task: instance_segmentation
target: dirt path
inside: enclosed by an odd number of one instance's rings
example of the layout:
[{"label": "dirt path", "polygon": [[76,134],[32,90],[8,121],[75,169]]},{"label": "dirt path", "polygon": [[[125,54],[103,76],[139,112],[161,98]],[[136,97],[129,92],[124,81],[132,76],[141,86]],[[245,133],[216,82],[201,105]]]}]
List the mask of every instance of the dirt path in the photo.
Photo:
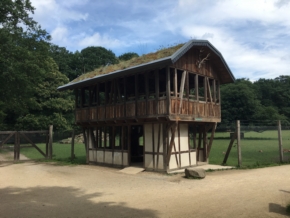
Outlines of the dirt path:
[{"label": "dirt path", "polygon": [[5,163],[0,164],[0,217],[287,217],[285,210],[286,203],[290,203],[290,165],[252,170],[236,170],[209,172],[204,180],[188,180],[179,175],[171,176],[145,172],[134,175],[122,174],[117,169],[95,166],[58,166],[50,164],[32,163],[12,164]]},{"label": "dirt path", "polygon": [[[14,151],[13,153],[12,149],[3,149],[2,147],[2,152],[0,154],[0,161],[13,161],[14,157]],[[28,160],[30,159],[25,156],[21,154],[20,154],[19,158],[21,159],[19,160]]]}]

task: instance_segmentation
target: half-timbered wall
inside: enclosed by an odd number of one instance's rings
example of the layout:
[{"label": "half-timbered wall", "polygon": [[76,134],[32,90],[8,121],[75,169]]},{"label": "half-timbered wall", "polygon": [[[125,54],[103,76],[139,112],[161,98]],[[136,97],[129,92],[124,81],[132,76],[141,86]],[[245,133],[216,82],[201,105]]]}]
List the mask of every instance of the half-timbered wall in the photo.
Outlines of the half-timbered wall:
[{"label": "half-timbered wall", "polygon": [[[171,150],[171,155],[168,157],[170,158],[168,166],[169,170],[186,167],[188,166],[192,166],[196,165],[196,150],[192,148],[191,148],[190,144],[189,135],[189,125],[186,123],[179,123],[177,126],[174,141],[174,143]],[[168,133],[169,141],[171,140],[172,134],[172,128]]]},{"label": "half-timbered wall", "polygon": [[97,126],[94,128],[85,128],[85,133],[87,140],[86,144],[88,145],[89,159],[88,161],[91,162],[105,164],[121,166],[126,166],[130,163],[128,161],[129,153],[129,148],[128,144],[130,143],[128,140],[129,137],[128,126]]},{"label": "half-timbered wall", "polygon": [[144,138],[145,142],[144,147],[144,167],[147,169],[163,170],[167,168],[164,164],[165,150],[164,143],[166,143],[164,140],[164,131],[165,125],[162,123],[152,123],[148,124],[144,124]]}]

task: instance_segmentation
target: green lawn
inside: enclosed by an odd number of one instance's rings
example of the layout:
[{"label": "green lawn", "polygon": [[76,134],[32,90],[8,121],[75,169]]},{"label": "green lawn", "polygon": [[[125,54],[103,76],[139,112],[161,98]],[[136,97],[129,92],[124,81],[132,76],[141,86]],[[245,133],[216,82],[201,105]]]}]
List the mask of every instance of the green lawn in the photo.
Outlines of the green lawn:
[{"label": "green lawn", "polygon": [[[55,161],[70,164],[84,164],[86,163],[86,159],[85,148],[84,144],[75,144],[74,152],[76,158],[73,160],[71,160],[71,145],[69,144],[65,144],[53,143],[53,157],[52,161]],[[20,153],[31,159],[36,160],[42,160],[45,158],[34,148],[21,148]],[[37,145],[45,154],[45,144],[37,144]]]},{"label": "green lawn", "polygon": [[[245,132],[245,138],[241,139],[242,159],[242,165],[249,168],[254,167],[271,165],[275,164],[279,162],[278,137],[278,132],[273,130],[271,131],[265,131],[261,133],[253,132]],[[71,148],[71,144],[65,144],[53,143],[53,161],[70,164],[85,164],[86,160],[85,149],[84,144],[75,144],[75,154],[76,158],[72,161],[70,158]],[[209,159],[210,164],[222,164],[224,157],[224,153],[227,149],[230,141],[229,132],[217,132],[214,139]],[[21,148],[21,153],[31,159],[40,159],[44,160],[44,158],[36,149],[32,148]],[[237,166],[237,153],[236,142],[235,142],[228,159],[227,165],[233,166]],[[285,130],[282,132],[283,144],[283,149],[290,149],[290,130]],[[284,153],[284,160],[290,162],[290,152],[286,152],[288,153]],[[45,144],[37,144],[43,152],[45,150]]]},{"label": "green lawn", "polygon": [[[244,139],[241,139],[242,161],[242,165],[249,168],[254,167],[266,165],[271,165],[279,162],[278,132],[273,130],[271,131],[265,131],[261,133],[253,132],[245,132],[245,136]],[[222,164],[224,157],[224,152],[226,152],[230,141],[228,132],[224,133],[216,133],[217,140],[216,138],[213,143],[212,148],[209,159],[211,164]],[[237,166],[237,155],[236,140],[233,146],[226,165]],[[284,149],[290,149],[290,130],[283,130],[282,133],[283,142],[282,143]],[[288,153],[284,153],[284,160],[289,162],[290,158],[290,152],[286,152]],[[229,139],[222,139],[226,137]]]}]

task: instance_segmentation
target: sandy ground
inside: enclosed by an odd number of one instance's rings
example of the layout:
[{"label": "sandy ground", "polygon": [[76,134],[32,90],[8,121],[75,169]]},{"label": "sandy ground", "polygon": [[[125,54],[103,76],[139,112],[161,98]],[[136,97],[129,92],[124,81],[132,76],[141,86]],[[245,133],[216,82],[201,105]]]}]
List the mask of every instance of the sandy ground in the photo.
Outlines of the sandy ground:
[{"label": "sandy ground", "polygon": [[202,180],[184,179],[183,174],[169,175],[147,172],[142,172],[135,175],[130,175],[119,172],[120,169],[109,168],[98,166],[60,166],[52,164],[28,162],[16,164],[0,162],[0,217],[124,217],[287,217],[285,207],[290,201],[290,165],[250,170],[233,170],[208,172],[206,178]]}]

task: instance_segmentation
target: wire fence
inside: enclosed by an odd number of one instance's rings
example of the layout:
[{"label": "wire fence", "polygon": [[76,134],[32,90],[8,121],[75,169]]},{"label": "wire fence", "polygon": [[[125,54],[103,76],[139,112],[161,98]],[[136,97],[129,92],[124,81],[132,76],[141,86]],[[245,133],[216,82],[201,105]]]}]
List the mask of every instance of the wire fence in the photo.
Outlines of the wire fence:
[{"label": "wire fence", "polygon": [[[282,162],[290,162],[290,127],[289,123],[285,121],[281,121],[281,139],[282,151],[280,152],[278,132],[278,121],[248,121],[240,120],[240,137],[241,159],[241,167],[253,167],[276,164],[281,162],[281,157],[280,153],[282,153]],[[222,164],[232,138],[237,130],[236,123],[231,123],[226,126],[218,126],[216,130],[215,137],[211,153],[208,161],[213,164]],[[226,163],[227,165],[238,166],[238,158],[237,139],[234,142]]]}]

